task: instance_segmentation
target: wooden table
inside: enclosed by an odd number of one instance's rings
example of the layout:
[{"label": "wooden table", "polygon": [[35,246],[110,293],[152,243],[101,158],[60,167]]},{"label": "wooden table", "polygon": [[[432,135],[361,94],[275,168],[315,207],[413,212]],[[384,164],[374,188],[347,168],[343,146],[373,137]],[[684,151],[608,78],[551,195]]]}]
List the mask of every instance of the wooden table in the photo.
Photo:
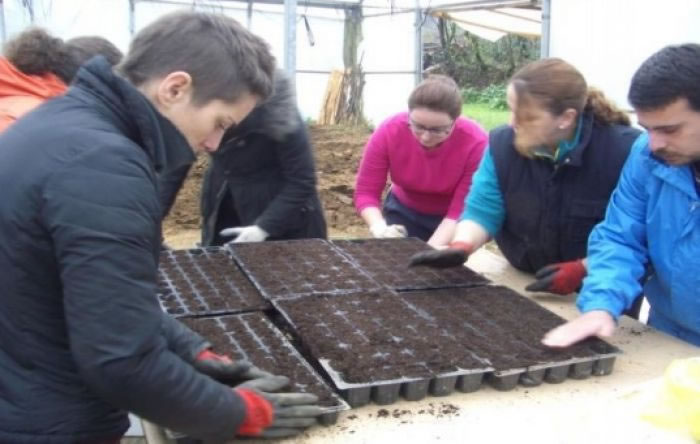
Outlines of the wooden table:
[{"label": "wooden table", "polygon": [[[623,317],[614,337],[609,341],[623,350],[624,354],[618,357],[612,375],[581,380],[569,379],[560,384],[543,384],[534,388],[518,387],[512,391],[500,392],[485,384],[478,392],[465,394],[457,392],[447,397],[429,397],[416,402],[401,401],[388,406],[369,405],[342,413],[336,425],[328,427],[315,427],[298,438],[283,441],[289,443],[419,443],[428,442],[451,443],[631,443],[693,443],[689,437],[654,427],[640,419],[640,412],[655,399],[665,369],[672,360],[700,355],[700,348],[676,339],[629,318]],[[531,297],[543,306],[567,319],[572,319],[578,315],[573,296],[564,297],[529,293],[522,290],[533,278],[510,267],[503,257],[482,249],[469,258],[468,265],[498,283]],[[144,423],[144,428],[149,444],[168,443],[160,428]],[[456,412],[441,413],[448,405],[459,408]],[[390,415],[378,417],[380,409],[387,409]]]}]

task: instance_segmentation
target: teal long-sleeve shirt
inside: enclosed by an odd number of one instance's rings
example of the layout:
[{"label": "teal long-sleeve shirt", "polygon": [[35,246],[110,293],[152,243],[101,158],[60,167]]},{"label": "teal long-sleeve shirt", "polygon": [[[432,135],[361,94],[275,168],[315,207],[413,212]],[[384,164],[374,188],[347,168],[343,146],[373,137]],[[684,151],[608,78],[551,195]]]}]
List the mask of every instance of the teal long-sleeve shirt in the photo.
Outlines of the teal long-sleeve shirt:
[{"label": "teal long-sleeve shirt", "polygon": [[[465,200],[465,206],[459,221],[470,220],[480,225],[488,232],[491,237],[495,236],[501,229],[506,216],[504,202],[490,148],[488,146],[476,172],[473,177],[471,189]],[[543,149],[535,152],[536,156],[549,159],[553,162],[561,162],[580,142],[582,123],[582,118],[579,118],[575,135],[571,140],[561,142],[553,156]]]}]

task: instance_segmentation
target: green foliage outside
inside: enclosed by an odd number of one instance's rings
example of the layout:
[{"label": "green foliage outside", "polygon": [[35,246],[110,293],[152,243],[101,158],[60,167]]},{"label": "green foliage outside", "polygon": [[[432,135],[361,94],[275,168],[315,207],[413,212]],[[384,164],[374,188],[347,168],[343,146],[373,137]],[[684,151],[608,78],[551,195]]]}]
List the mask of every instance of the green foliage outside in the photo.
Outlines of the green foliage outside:
[{"label": "green foliage outside", "polygon": [[468,87],[463,89],[462,94],[463,101],[465,104],[478,103],[486,105],[492,109],[497,110],[507,110],[508,108],[506,98],[506,86],[503,84],[492,84],[484,88]]},{"label": "green foliage outside", "polygon": [[501,84],[492,84],[484,88],[468,87],[464,89],[462,93],[464,105],[462,109],[462,114],[480,123],[486,130],[490,130],[496,127],[507,123],[509,119],[509,112],[506,99],[505,85]]},{"label": "green foliage outside", "polygon": [[467,102],[462,109],[462,115],[478,122],[485,130],[489,131],[494,128],[502,125],[508,123],[509,119],[509,110],[493,109],[489,105],[482,103]]},{"label": "green foliage outside", "polygon": [[443,73],[453,78],[462,87],[474,87],[482,89],[493,84],[504,84],[519,68],[528,63],[539,58],[540,46],[539,38],[532,39],[509,34],[495,42],[482,39],[473,34],[464,31],[454,23],[440,18],[437,22],[437,27],[439,42],[438,46],[428,51],[424,56],[424,69],[430,68],[434,72]]}]

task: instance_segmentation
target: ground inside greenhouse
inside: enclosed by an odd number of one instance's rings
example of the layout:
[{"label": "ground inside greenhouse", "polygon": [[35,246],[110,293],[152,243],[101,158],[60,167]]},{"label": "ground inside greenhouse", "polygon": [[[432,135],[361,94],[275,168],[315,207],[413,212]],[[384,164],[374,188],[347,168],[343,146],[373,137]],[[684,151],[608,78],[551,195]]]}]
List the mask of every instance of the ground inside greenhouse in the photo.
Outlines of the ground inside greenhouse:
[{"label": "ground inside greenhouse", "polygon": [[[319,194],[323,205],[330,237],[339,238],[348,238],[365,237],[369,234],[360,218],[356,214],[352,201],[356,173],[364,146],[370,135],[369,130],[361,127],[329,126],[311,125],[310,131],[316,162]],[[192,170],[171,211],[163,226],[164,234],[167,244],[175,248],[190,248],[200,239],[199,222],[199,196],[202,179],[208,164],[208,155],[201,155]]]}]

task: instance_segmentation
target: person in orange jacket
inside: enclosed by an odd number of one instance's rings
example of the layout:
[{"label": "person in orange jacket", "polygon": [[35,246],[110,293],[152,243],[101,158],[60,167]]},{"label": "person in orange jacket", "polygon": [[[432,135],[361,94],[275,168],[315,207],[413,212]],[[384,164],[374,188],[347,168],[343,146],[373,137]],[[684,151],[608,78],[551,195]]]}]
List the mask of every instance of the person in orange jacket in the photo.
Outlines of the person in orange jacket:
[{"label": "person in orange jacket", "polygon": [[40,28],[32,28],[23,32],[6,44],[3,53],[5,57],[0,57],[0,132],[2,132],[19,118],[49,99],[64,93],[81,65],[89,59],[97,55],[103,55],[111,65],[118,64],[122,57],[121,51],[106,39],[95,36],[78,37],[67,41],[51,36],[48,32]]}]

